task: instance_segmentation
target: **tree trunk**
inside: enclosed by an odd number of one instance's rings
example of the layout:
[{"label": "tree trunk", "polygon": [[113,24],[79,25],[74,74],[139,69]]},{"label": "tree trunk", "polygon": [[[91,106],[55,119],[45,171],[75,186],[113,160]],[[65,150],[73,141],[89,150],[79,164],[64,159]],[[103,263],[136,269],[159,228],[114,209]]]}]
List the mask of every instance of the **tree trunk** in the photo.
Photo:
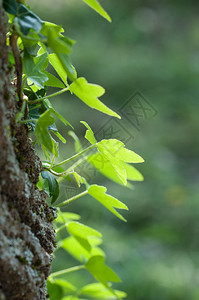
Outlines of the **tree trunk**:
[{"label": "tree trunk", "polygon": [[11,83],[11,76],[8,61],[8,53],[9,49],[6,45],[6,18],[2,6],[2,0],[0,0],[0,152],[1,150],[0,159],[0,299],[28,299],[47,299],[46,284],[46,279],[49,275],[53,249],[54,251],[55,238],[52,222],[56,214],[53,208],[50,208],[45,202],[46,196],[45,192],[41,192],[37,189],[36,184],[38,180],[39,174],[42,170],[41,161],[35,153],[28,133],[28,129],[25,124],[15,123],[15,117],[18,110],[14,86]]}]

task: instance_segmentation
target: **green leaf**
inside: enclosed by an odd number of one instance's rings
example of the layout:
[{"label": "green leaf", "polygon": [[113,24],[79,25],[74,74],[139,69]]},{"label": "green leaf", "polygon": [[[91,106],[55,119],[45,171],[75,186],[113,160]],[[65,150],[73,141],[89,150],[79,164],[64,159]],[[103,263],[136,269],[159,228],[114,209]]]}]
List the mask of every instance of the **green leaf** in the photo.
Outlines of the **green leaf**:
[{"label": "green leaf", "polygon": [[3,0],[3,6],[6,12],[7,12],[13,15],[16,15],[17,11],[17,5],[16,0]]},{"label": "green leaf", "polygon": [[58,215],[55,221],[55,223],[60,223],[62,224],[70,222],[74,220],[79,220],[81,218],[78,214],[67,212],[62,212],[58,210],[58,214],[57,212]]},{"label": "green leaf", "polygon": [[81,77],[74,81],[70,86],[70,91],[76,95],[79,98],[86,104],[90,107],[97,110],[114,117],[120,118],[120,116],[116,113],[110,109],[97,98],[103,95],[105,91],[101,86],[95,84],[91,84],[87,82],[85,78]]},{"label": "green leaf", "polygon": [[98,150],[102,155],[103,157],[109,161],[116,172],[119,178],[123,183],[125,186],[127,183],[127,171],[126,171],[124,162],[133,163],[140,163],[144,161],[139,155],[132,151],[125,148],[124,149],[124,144],[116,139],[111,139],[107,140],[103,140],[98,143]]},{"label": "green leaf", "polygon": [[100,283],[92,283],[85,286],[81,289],[81,295],[85,295],[85,296],[94,298],[95,299],[102,299],[113,300],[115,299],[115,295],[120,299],[124,298],[127,296],[125,292],[116,290],[114,290],[114,294],[102,284]]},{"label": "green leaf", "polygon": [[113,156],[118,159],[125,162],[130,163],[140,163],[144,162],[143,158],[137,154],[133,151],[125,148],[125,144],[120,141],[116,139],[107,139],[109,140],[104,139],[98,143],[98,147],[103,154],[107,155],[107,157],[108,159],[109,155]]},{"label": "green leaf", "polygon": [[68,125],[73,128],[73,126],[60,114],[53,108],[49,100],[48,99],[44,99],[43,102],[46,108],[48,108],[51,112],[52,113],[57,117],[58,117],[61,122],[65,125],[67,126]]},{"label": "green leaf", "polygon": [[72,65],[68,55],[64,53],[56,53],[58,58],[60,61],[63,67],[67,73],[68,76],[71,81],[72,81],[76,80],[77,76],[76,70],[75,69],[73,65]]},{"label": "green leaf", "polygon": [[29,33],[30,29],[34,29],[38,33],[41,29],[43,25],[43,21],[35,14],[31,11],[24,5],[15,1],[15,5],[14,2],[11,0],[7,0],[3,2],[5,2],[5,6],[4,7],[6,11],[10,13],[15,15],[15,24],[17,21],[20,26],[21,32],[25,35],[27,35]]},{"label": "green leaf", "polygon": [[86,182],[84,178],[85,177],[80,176],[77,172],[73,172],[73,176],[74,176],[76,181],[78,185],[79,188],[81,185],[82,184],[86,184]]},{"label": "green leaf", "polygon": [[42,170],[41,175],[44,179],[47,179],[49,188],[50,196],[51,198],[52,196],[52,200],[51,203],[53,204],[55,202],[59,195],[59,185],[57,181],[51,173],[47,171],[43,171]]},{"label": "green leaf", "polygon": [[[104,156],[99,153],[96,153],[88,157],[88,161],[98,170],[105,176],[111,180],[117,183],[124,185],[124,183],[120,178],[110,162]],[[137,169],[130,165],[125,163],[123,163],[123,167],[125,168],[127,176],[127,179],[133,181],[143,181],[143,177],[142,175]],[[128,187],[128,182],[127,185]]]},{"label": "green leaf", "polygon": [[62,300],[64,295],[63,289],[62,286],[61,286],[53,281],[49,279],[48,278],[47,284],[47,288],[48,292],[50,295],[50,299],[53,300]]},{"label": "green leaf", "polygon": [[31,81],[40,87],[44,88],[44,81],[45,83],[48,79],[47,75],[42,72],[41,71],[46,61],[47,55],[47,53],[45,53],[37,57],[36,62],[36,64],[32,56],[29,55],[27,51],[24,51],[23,62],[23,64],[24,72]]},{"label": "green leaf", "polygon": [[102,256],[98,255],[96,256],[92,256],[86,264],[85,266],[88,271],[100,282],[104,285],[110,290],[110,288],[108,284],[108,282],[120,282],[120,278],[117,275],[112,269],[105,265],[104,260],[105,262],[105,258]]},{"label": "green leaf", "polygon": [[36,124],[35,131],[36,139],[36,143],[40,145],[41,144],[44,151],[45,151],[46,148],[49,152],[58,156],[57,144],[56,143],[51,136],[48,130],[48,127],[54,124],[55,119],[52,117],[49,110],[46,110],[39,118]]},{"label": "green leaf", "polygon": [[72,131],[69,131],[68,134],[74,139],[75,147],[75,152],[78,153],[83,150],[82,149],[81,143],[79,139],[76,134]]},{"label": "green leaf", "polygon": [[103,186],[95,185],[91,185],[88,190],[88,192],[89,194],[103,205],[114,214],[119,218],[124,221],[126,221],[123,216],[116,211],[115,208],[128,210],[128,207],[123,203],[117,199],[110,195],[106,194],[107,189]]},{"label": "green leaf", "polygon": [[54,54],[49,54],[48,57],[50,63],[56,71],[57,73],[60,77],[64,83],[65,84],[67,85],[67,74],[62,64],[58,58],[56,54],[52,53]]},{"label": "green leaf", "polygon": [[85,122],[83,121],[80,122],[85,125],[87,129],[86,131],[85,138],[92,144],[96,144],[97,142],[96,140],[93,132],[89,125]]},{"label": "green leaf", "polygon": [[[96,247],[96,241],[94,238],[91,240],[90,241],[92,245],[92,248],[90,252],[83,247],[73,236],[71,236],[63,240],[58,243],[58,247],[61,247],[69,253],[78,260],[83,263],[89,259],[90,257],[98,255],[102,256],[105,255],[103,251],[98,247]],[[99,240],[100,239],[97,239],[97,243]]]},{"label": "green leaf", "polygon": [[102,236],[102,234],[92,228],[77,222],[72,222],[67,225],[67,229],[70,234],[75,237],[78,242],[87,250],[90,252],[90,251],[92,247],[92,238],[95,237],[101,238]]},{"label": "green leaf", "polygon": [[109,21],[110,22],[111,22],[111,18],[110,17],[100,4],[97,0],[83,0],[83,1],[98,13],[103,17]]},{"label": "green leaf", "polygon": [[77,289],[74,285],[64,279],[59,278],[55,278],[49,277],[48,280],[50,283],[58,285],[62,288],[64,294],[72,292],[75,292]]},{"label": "green leaf", "polygon": [[48,78],[48,79],[45,83],[46,86],[48,86],[60,88],[65,88],[65,85],[56,77],[50,73],[46,71],[43,71],[43,72]]}]

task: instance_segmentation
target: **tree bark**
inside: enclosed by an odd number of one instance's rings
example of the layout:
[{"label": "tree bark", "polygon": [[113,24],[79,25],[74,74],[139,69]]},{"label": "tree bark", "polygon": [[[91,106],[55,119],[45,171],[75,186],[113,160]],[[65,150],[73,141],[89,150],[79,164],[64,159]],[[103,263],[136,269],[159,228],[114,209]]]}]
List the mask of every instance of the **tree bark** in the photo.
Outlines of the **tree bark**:
[{"label": "tree bark", "polygon": [[51,261],[55,243],[55,235],[52,222],[56,215],[56,212],[46,204],[46,193],[38,190],[36,186],[42,168],[41,161],[35,153],[32,144],[26,125],[15,122],[15,117],[18,110],[14,86],[11,83],[11,70],[8,63],[8,54],[9,50],[6,44],[6,17],[2,5],[2,0],[0,0],[0,152],[0,258],[0,299],[28,299],[47,299],[46,284],[46,279],[49,274]]}]

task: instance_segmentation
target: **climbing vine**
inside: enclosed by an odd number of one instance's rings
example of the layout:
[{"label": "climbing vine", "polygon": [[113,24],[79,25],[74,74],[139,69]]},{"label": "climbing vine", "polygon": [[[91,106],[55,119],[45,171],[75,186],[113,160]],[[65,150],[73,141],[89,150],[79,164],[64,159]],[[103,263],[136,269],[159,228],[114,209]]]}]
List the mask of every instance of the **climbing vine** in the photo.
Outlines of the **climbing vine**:
[{"label": "climbing vine", "polygon": [[[43,167],[37,187],[41,190],[45,190],[51,200],[51,205],[57,207],[58,216],[55,222],[55,229],[57,233],[66,228],[68,236],[64,239],[58,241],[56,249],[62,248],[78,260],[79,265],[53,273],[48,277],[48,290],[51,299],[81,299],[87,297],[91,299],[122,299],[127,295],[123,292],[115,290],[110,283],[120,281],[119,277],[105,264],[105,254],[100,247],[102,236],[100,232],[79,222],[80,216],[69,212],[62,212],[61,208],[71,202],[86,195],[98,201],[112,213],[121,220],[126,221],[117,209],[128,209],[126,205],[114,197],[106,193],[106,187],[95,184],[91,184],[77,171],[77,167],[86,161],[93,166],[106,177],[125,186],[129,185],[128,180],[142,180],[142,175],[130,164],[142,163],[143,159],[139,155],[125,147],[124,143],[116,139],[104,139],[98,142],[91,128],[85,121],[80,121],[85,128],[85,138],[90,145],[84,148],[73,130],[73,126],[58,112],[54,109],[50,99],[64,93],[70,93],[78,98],[91,108],[113,117],[120,118],[118,114],[109,108],[98,99],[105,93],[104,87],[94,84],[88,83],[86,79],[78,76],[76,71],[70,60],[70,54],[75,41],[64,35],[64,30],[61,26],[41,20],[38,16],[31,11],[30,7],[25,5],[25,1],[5,0],[3,4],[8,16],[8,22],[7,43],[10,47],[9,60],[10,67],[13,71],[13,83],[16,89],[18,111],[15,122],[24,123],[34,139],[34,144],[41,146],[46,160],[42,162]],[[68,134],[74,138],[76,153],[72,156],[56,163],[59,156],[59,142],[66,143],[65,139],[60,133],[55,122],[57,117],[66,127]],[[90,284],[79,289],[68,281],[58,278],[61,275],[80,270],[85,268],[98,282]],[[56,205],[59,195],[59,185],[62,180],[69,180],[73,177],[81,191],[76,195]],[[97,0],[82,0],[110,22],[112,20]],[[54,87],[60,89],[52,94],[48,94],[48,87]],[[49,63],[58,74],[55,76],[48,71]],[[98,161],[106,161],[102,166]]]}]

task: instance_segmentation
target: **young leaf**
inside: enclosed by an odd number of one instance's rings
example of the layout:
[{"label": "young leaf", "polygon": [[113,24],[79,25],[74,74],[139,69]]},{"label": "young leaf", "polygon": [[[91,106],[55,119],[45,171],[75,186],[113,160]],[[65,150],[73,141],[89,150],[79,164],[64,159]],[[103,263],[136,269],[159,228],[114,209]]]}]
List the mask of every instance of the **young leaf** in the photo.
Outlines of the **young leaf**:
[{"label": "young leaf", "polygon": [[88,192],[89,194],[103,205],[114,214],[119,218],[124,221],[126,221],[123,216],[116,211],[115,208],[128,210],[128,207],[123,203],[110,195],[106,194],[107,189],[103,186],[95,185],[91,185],[88,190]]},{"label": "young leaf", "polygon": [[100,4],[97,0],[83,0],[83,1],[98,13],[103,17],[109,21],[110,22],[111,22],[111,18],[110,17]]},{"label": "young leaf", "polygon": [[[115,170],[111,164],[104,156],[99,153],[96,153],[88,157],[88,161],[98,170],[105,176],[111,180],[116,182],[117,183],[124,185],[124,183],[120,178]],[[130,165],[125,163],[123,163],[123,167],[125,168],[127,176],[127,179],[133,181],[143,181],[143,177],[142,175],[137,169]],[[128,182],[127,185],[128,187]]]},{"label": "young leaf", "polygon": [[109,140],[104,139],[98,143],[98,149],[106,156],[107,154],[107,158],[111,155],[120,160],[129,163],[140,163],[144,162],[143,158],[137,154],[133,151],[125,148],[125,144],[120,141],[116,139],[107,139]]},{"label": "young leaf", "polygon": [[75,147],[75,152],[77,153],[81,151],[82,151],[82,147],[79,139],[76,134],[72,131],[69,131],[68,134],[69,135],[74,139]]},{"label": "young leaf", "polygon": [[73,126],[61,115],[56,111],[55,110],[52,106],[49,100],[48,99],[44,99],[43,102],[46,108],[50,110],[55,116],[59,118],[59,119],[63,124],[67,126],[68,125],[73,128]]},{"label": "young leaf", "polygon": [[47,179],[49,188],[50,196],[51,197],[52,197],[51,203],[53,204],[55,202],[59,195],[59,185],[57,181],[51,173],[47,171],[43,171],[42,170],[41,175],[44,179]]},{"label": "young leaf", "polygon": [[74,176],[76,181],[78,185],[79,188],[81,185],[81,184],[85,184],[86,183],[84,177],[80,176],[77,172],[73,172],[73,176]]},{"label": "young leaf", "polygon": [[87,82],[85,78],[81,77],[76,80],[70,85],[70,91],[73,93],[87,105],[92,108],[114,117],[120,118],[120,116],[116,113],[110,109],[97,98],[101,96],[104,94],[105,90],[100,86],[95,84],[91,84]]},{"label": "young leaf", "polygon": [[78,214],[67,212],[61,212],[59,209],[57,213],[58,215],[56,219],[55,218],[55,223],[62,223],[62,224],[70,222],[74,220],[79,220],[81,218]]},{"label": "young leaf", "polygon": [[139,155],[132,151],[125,148],[124,149],[124,144],[116,139],[111,139],[107,140],[103,140],[98,143],[98,150],[102,155],[106,159],[109,161],[116,172],[118,176],[125,186],[127,183],[127,171],[126,171],[124,162],[133,163],[140,163],[144,161]]},{"label": "young leaf", "polygon": [[83,121],[80,122],[85,125],[87,129],[86,131],[85,138],[92,144],[96,144],[97,142],[96,140],[93,132],[89,125],[85,122]]},{"label": "young leaf", "polygon": [[112,269],[105,265],[104,260],[105,262],[105,258],[102,256],[98,255],[96,256],[92,256],[86,264],[86,269],[100,282],[104,285],[110,290],[110,288],[108,284],[108,282],[120,282],[120,278],[117,275]]}]

